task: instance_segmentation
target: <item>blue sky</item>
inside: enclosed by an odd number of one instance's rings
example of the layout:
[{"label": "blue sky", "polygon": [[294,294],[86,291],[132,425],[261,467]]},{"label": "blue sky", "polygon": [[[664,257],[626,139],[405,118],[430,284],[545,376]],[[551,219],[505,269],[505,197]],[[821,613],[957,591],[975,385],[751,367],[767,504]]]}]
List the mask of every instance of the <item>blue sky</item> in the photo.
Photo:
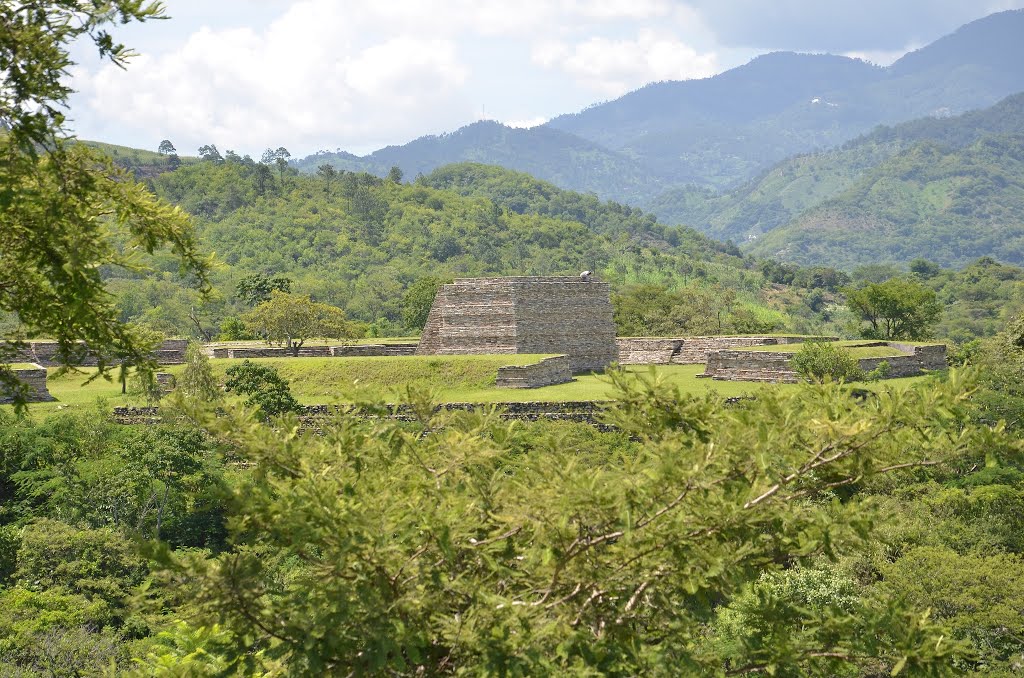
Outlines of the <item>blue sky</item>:
[{"label": "blue sky", "polygon": [[902,55],[993,11],[1024,7],[1024,0],[492,0],[170,0],[165,3],[172,19],[116,28],[115,37],[139,52],[126,71],[97,61],[84,44],[74,50],[72,120],[79,137],[154,149],[162,138],[171,139],[181,154],[195,154],[197,147],[208,143],[258,157],[264,148],[285,146],[297,157],[323,149],[363,153],[425,135],[450,131],[484,117],[523,127],[618,96],[653,81],[707,77],[739,65],[764,52],[779,50],[843,53],[886,65]]}]

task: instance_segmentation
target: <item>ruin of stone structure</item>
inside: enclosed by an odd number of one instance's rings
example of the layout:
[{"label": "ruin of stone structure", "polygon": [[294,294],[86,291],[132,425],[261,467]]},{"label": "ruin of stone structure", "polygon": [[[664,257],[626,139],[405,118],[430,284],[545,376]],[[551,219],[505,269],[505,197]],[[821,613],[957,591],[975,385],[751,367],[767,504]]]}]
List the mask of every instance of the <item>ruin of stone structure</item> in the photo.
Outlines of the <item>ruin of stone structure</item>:
[{"label": "ruin of stone structure", "polygon": [[430,312],[416,354],[421,355],[495,354],[511,353],[532,354],[565,354],[573,372],[601,370],[618,358],[609,284],[597,281],[586,281],[577,276],[552,277],[510,277],[459,279],[439,289]]}]

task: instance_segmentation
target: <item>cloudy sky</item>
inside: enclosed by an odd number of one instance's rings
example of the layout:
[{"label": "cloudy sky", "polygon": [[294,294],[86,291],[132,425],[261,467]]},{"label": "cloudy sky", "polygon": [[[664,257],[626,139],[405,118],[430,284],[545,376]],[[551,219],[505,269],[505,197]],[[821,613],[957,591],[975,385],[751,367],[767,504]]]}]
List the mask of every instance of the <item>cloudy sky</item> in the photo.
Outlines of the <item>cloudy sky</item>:
[{"label": "cloudy sky", "polygon": [[171,139],[181,154],[195,154],[198,146],[208,143],[258,157],[264,148],[286,146],[297,158],[322,149],[363,153],[425,135],[449,131],[483,118],[523,127],[618,96],[652,81],[707,77],[742,64],[761,53],[777,50],[846,54],[884,65],[972,20],[1000,10],[1024,7],[1022,0],[166,0],[170,20],[120,27],[114,36],[139,52],[126,71],[97,61],[84,44],[76,48],[71,111],[75,131],[84,138],[154,149],[162,138]]}]

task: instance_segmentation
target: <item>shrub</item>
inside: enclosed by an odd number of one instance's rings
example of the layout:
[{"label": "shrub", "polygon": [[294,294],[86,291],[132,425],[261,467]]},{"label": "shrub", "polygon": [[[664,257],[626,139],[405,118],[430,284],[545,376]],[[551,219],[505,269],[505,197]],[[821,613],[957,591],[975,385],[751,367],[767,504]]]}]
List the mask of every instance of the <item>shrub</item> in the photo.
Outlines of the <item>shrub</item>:
[{"label": "shrub", "polygon": [[809,381],[823,381],[827,380],[838,381],[857,381],[865,378],[865,374],[860,368],[858,362],[848,350],[829,342],[808,342],[792,357],[792,364],[797,373]]}]

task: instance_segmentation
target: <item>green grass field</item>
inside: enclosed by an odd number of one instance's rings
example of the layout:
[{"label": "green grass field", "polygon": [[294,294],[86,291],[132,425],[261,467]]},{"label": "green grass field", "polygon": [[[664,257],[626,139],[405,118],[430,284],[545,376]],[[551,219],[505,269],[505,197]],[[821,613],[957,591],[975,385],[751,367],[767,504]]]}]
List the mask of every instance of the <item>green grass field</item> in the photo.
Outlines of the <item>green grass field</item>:
[{"label": "green grass field", "polygon": [[[494,387],[495,375],[499,366],[536,362],[541,356],[529,355],[433,356],[342,358],[274,358],[253,360],[276,367],[289,382],[294,395],[302,404],[335,404],[370,397],[382,397],[393,402],[405,401],[404,389],[409,386],[430,392],[438,402],[508,402],[603,400],[613,398],[614,388],[604,374],[577,375],[572,382],[535,389],[499,389]],[[57,402],[30,404],[30,413],[41,415],[57,410],[94,408],[98,399],[105,401],[107,407],[145,404],[130,394],[122,395],[120,383],[100,378],[85,383],[96,372],[91,368],[59,375],[51,368],[47,386]],[[678,388],[681,393],[699,395],[714,392],[724,397],[755,395],[763,389],[796,389],[799,385],[778,385],[744,382],[717,381],[697,378],[704,370],[704,365],[664,365],[660,366],[627,366],[626,372],[659,379]],[[874,390],[904,388],[929,377],[913,377],[863,385]],[[241,360],[210,360],[215,373],[222,379],[227,368]],[[183,366],[172,366],[165,370],[176,375],[181,373]]]},{"label": "green grass field", "polygon": [[39,366],[33,363],[13,363],[8,366],[14,370],[34,369],[38,369]]}]

